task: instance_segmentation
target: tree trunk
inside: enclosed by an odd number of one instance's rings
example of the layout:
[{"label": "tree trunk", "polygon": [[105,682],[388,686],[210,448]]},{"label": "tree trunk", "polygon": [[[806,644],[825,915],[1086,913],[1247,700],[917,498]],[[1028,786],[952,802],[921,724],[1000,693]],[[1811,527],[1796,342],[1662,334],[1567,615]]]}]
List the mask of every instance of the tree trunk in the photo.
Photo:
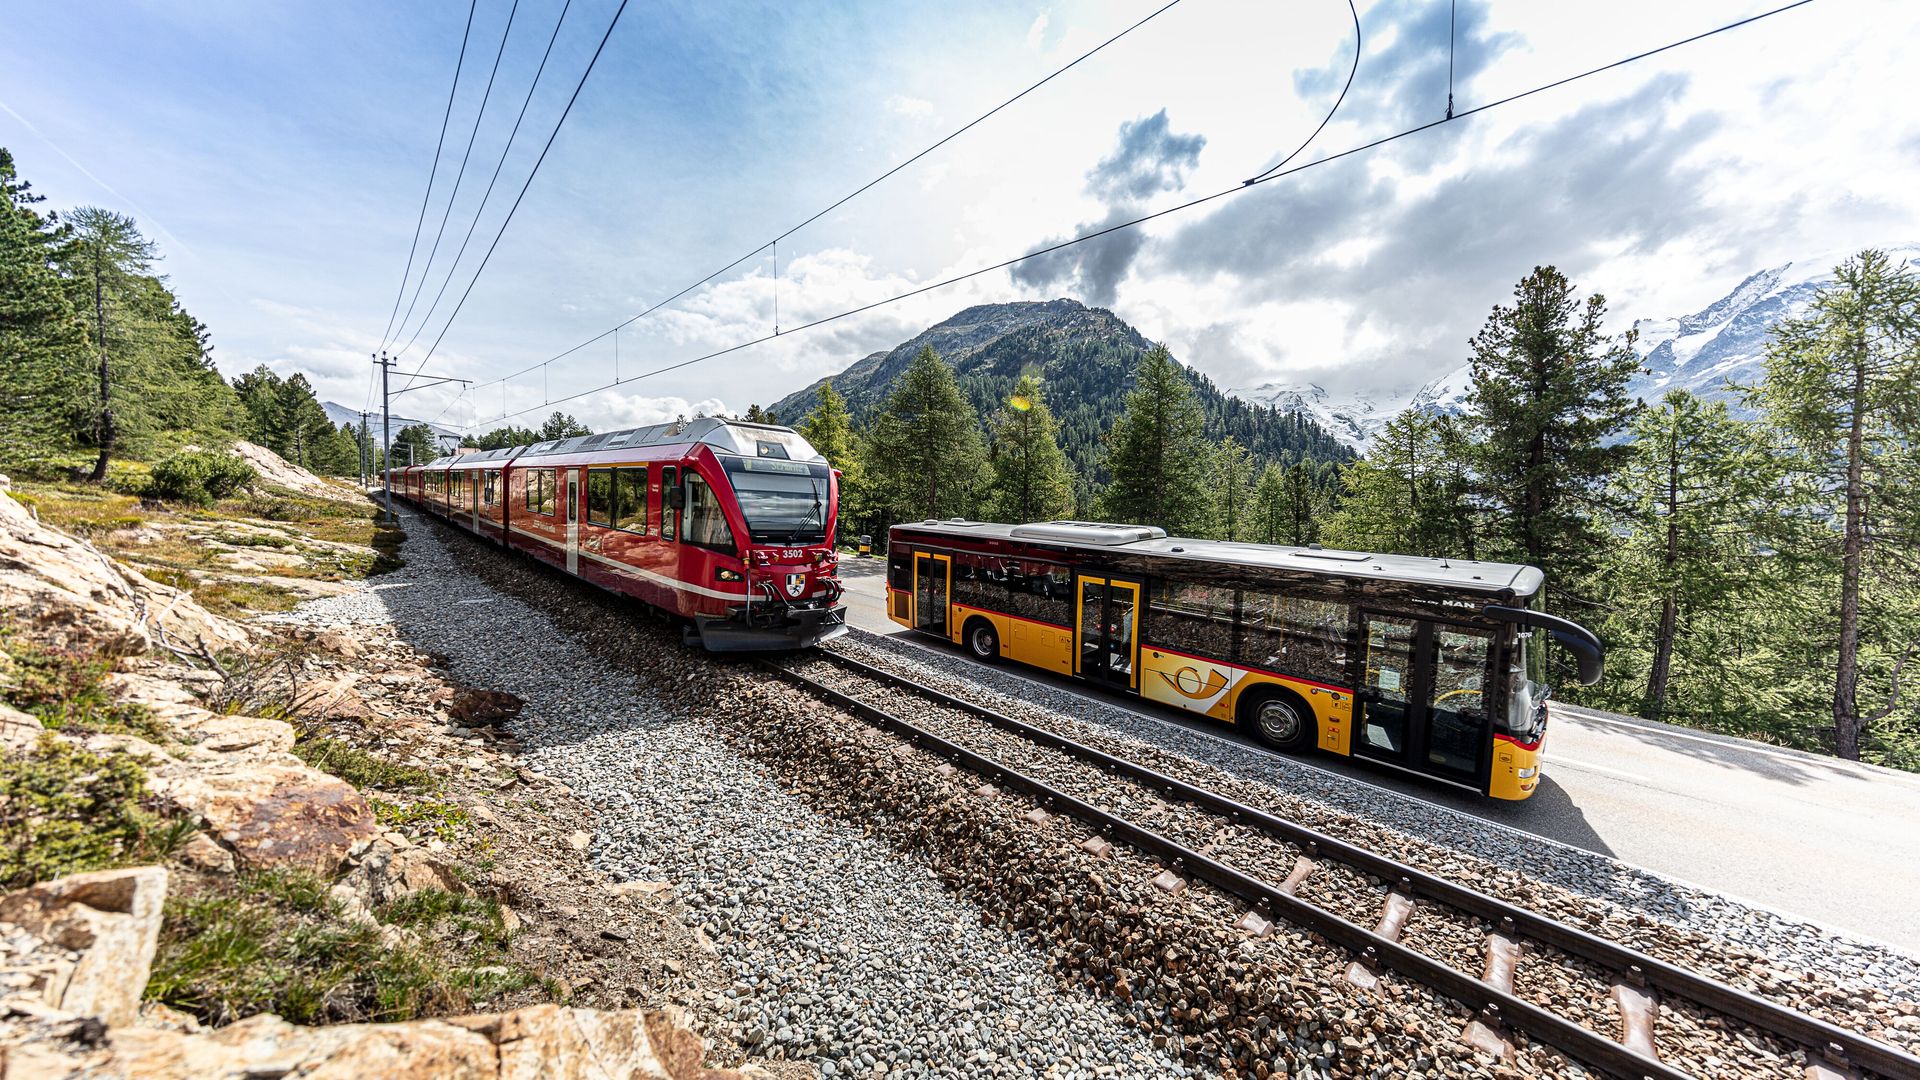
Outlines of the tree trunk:
[{"label": "tree trunk", "polygon": [[1852,392],[1852,411],[1848,441],[1838,658],[1833,705],[1836,756],[1846,760],[1859,760],[1861,725],[1856,704],[1858,666],[1860,585],[1864,552],[1863,503],[1864,414],[1866,407],[1866,357],[1855,356]]},{"label": "tree trunk", "polygon": [[98,380],[99,384],[100,410],[98,426],[98,455],[88,478],[97,483],[105,478],[111,453],[117,440],[116,422],[111,408],[110,367],[105,328],[103,284],[103,273],[99,263],[100,255],[96,250],[94,272],[94,295],[96,311],[96,334],[99,351]]},{"label": "tree trunk", "polygon": [[1673,570],[1678,558],[1679,528],[1677,513],[1680,480],[1678,434],[1675,429],[1669,441],[1669,468],[1667,498],[1667,533],[1663,564],[1662,593],[1662,610],[1656,634],[1655,653],[1646,693],[1647,714],[1656,718],[1662,715],[1670,678],[1670,670],[1677,620],[1677,603],[1674,593]]}]

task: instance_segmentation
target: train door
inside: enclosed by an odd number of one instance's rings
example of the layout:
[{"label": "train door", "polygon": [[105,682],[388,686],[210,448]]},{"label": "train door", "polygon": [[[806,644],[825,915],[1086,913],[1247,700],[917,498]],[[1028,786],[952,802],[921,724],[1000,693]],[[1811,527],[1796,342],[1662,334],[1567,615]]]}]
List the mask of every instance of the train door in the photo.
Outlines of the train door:
[{"label": "train door", "polygon": [[1358,697],[1359,713],[1350,752],[1463,784],[1479,785],[1483,779],[1492,732],[1484,691],[1492,642],[1489,632],[1445,623],[1369,613],[1364,613],[1366,669]]},{"label": "train door", "polygon": [[569,574],[578,574],[579,534],[578,512],[579,508],[578,471],[569,468],[566,472],[565,499],[565,518],[566,568]]},{"label": "train door", "polygon": [[1081,576],[1076,580],[1077,614],[1075,626],[1075,673],[1082,677],[1137,690],[1141,583],[1114,578]]},{"label": "train door", "polygon": [[466,482],[469,492],[472,528],[475,533],[481,532],[481,509],[483,484],[488,472],[476,471],[466,475]]},{"label": "train door", "polygon": [[948,555],[917,552],[914,557],[913,622],[915,628],[949,637],[949,604],[951,577],[951,559]]}]

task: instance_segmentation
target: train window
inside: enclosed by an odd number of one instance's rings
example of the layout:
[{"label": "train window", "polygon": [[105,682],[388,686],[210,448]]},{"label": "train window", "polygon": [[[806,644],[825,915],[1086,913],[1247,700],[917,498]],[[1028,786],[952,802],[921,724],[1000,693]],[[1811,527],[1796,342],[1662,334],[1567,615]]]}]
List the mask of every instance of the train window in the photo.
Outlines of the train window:
[{"label": "train window", "polygon": [[1226,660],[1232,657],[1234,636],[1234,590],[1204,584],[1163,579],[1154,580],[1150,598],[1149,635],[1155,643],[1173,649],[1213,659]]},{"label": "train window", "polygon": [[733,539],[719,500],[705,480],[697,474],[689,473],[685,476],[686,502],[683,514],[682,541],[689,543],[724,550],[733,550]]},{"label": "train window", "polygon": [[483,504],[490,507],[496,503],[498,492],[498,470],[487,470],[483,472],[482,493],[482,500]]},{"label": "train window", "polygon": [[1349,613],[1347,604],[1306,596],[1250,591],[1243,593],[1238,662],[1251,666],[1320,678],[1339,677],[1345,672]]},{"label": "train window", "polygon": [[534,469],[527,471],[525,493],[525,508],[530,512],[551,516],[555,508],[555,472],[551,469]]},{"label": "train window", "polygon": [[614,469],[593,468],[587,471],[587,518],[590,523],[611,527],[615,522],[615,496]]},{"label": "train window", "polygon": [[678,485],[678,467],[669,465],[661,468],[660,507],[660,534],[664,539],[673,540],[677,535],[676,527],[678,512],[671,504],[672,496]]},{"label": "train window", "polygon": [[647,530],[648,505],[647,492],[647,469],[643,467],[633,468],[620,468],[615,471],[614,516],[614,527],[644,535]]}]

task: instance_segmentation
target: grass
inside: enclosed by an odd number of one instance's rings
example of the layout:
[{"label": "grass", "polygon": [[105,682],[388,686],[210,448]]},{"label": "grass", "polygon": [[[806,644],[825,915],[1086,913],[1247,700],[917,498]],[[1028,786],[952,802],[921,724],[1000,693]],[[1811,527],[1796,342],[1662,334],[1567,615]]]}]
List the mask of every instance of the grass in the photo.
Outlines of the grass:
[{"label": "grass", "polygon": [[203,607],[216,614],[232,617],[253,613],[287,611],[298,605],[301,599],[300,594],[285,586],[249,579],[223,579],[200,582],[190,590]]},{"label": "grass", "polygon": [[388,828],[410,827],[424,831],[448,842],[454,841],[461,830],[471,823],[470,814],[455,803],[436,799],[422,799],[407,803],[398,803],[374,798],[369,800],[379,823]]},{"label": "grass", "polygon": [[400,792],[427,792],[438,788],[439,779],[427,770],[384,760],[341,740],[308,733],[296,742],[293,752],[310,766],[335,776],[361,789],[375,789]]},{"label": "grass", "polygon": [[113,669],[113,661],[87,650],[52,648],[17,636],[0,627],[0,648],[8,658],[6,684],[0,688],[0,698],[15,708],[36,716],[47,729],[85,735],[100,733],[131,734],[159,745],[169,741],[169,734],[144,705],[116,701],[106,687],[105,678]]},{"label": "grass", "polygon": [[62,875],[163,861],[195,831],[192,820],[163,815],[147,800],[144,770],[125,754],[96,755],[48,733],[30,752],[0,755],[0,887],[19,888]]}]

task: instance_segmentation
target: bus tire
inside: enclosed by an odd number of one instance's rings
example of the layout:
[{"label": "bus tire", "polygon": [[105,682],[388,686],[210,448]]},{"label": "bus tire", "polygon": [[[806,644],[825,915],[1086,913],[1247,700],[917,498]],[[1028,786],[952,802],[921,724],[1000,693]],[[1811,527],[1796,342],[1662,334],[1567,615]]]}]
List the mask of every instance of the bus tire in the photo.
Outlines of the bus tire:
[{"label": "bus tire", "polygon": [[975,659],[988,664],[997,663],[1001,657],[1000,644],[995,626],[987,619],[976,617],[965,623],[962,639],[968,653]]},{"label": "bus tire", "polygon": [[1243,731],[1264,744],[1284,752],[1296,753],[1306,751],[1317,742],[1317,720],[1314,711],[1300,696],[1287,689],[1276,687],[1260,687],[1243,696],[1238,706],[1238,722]]}]

